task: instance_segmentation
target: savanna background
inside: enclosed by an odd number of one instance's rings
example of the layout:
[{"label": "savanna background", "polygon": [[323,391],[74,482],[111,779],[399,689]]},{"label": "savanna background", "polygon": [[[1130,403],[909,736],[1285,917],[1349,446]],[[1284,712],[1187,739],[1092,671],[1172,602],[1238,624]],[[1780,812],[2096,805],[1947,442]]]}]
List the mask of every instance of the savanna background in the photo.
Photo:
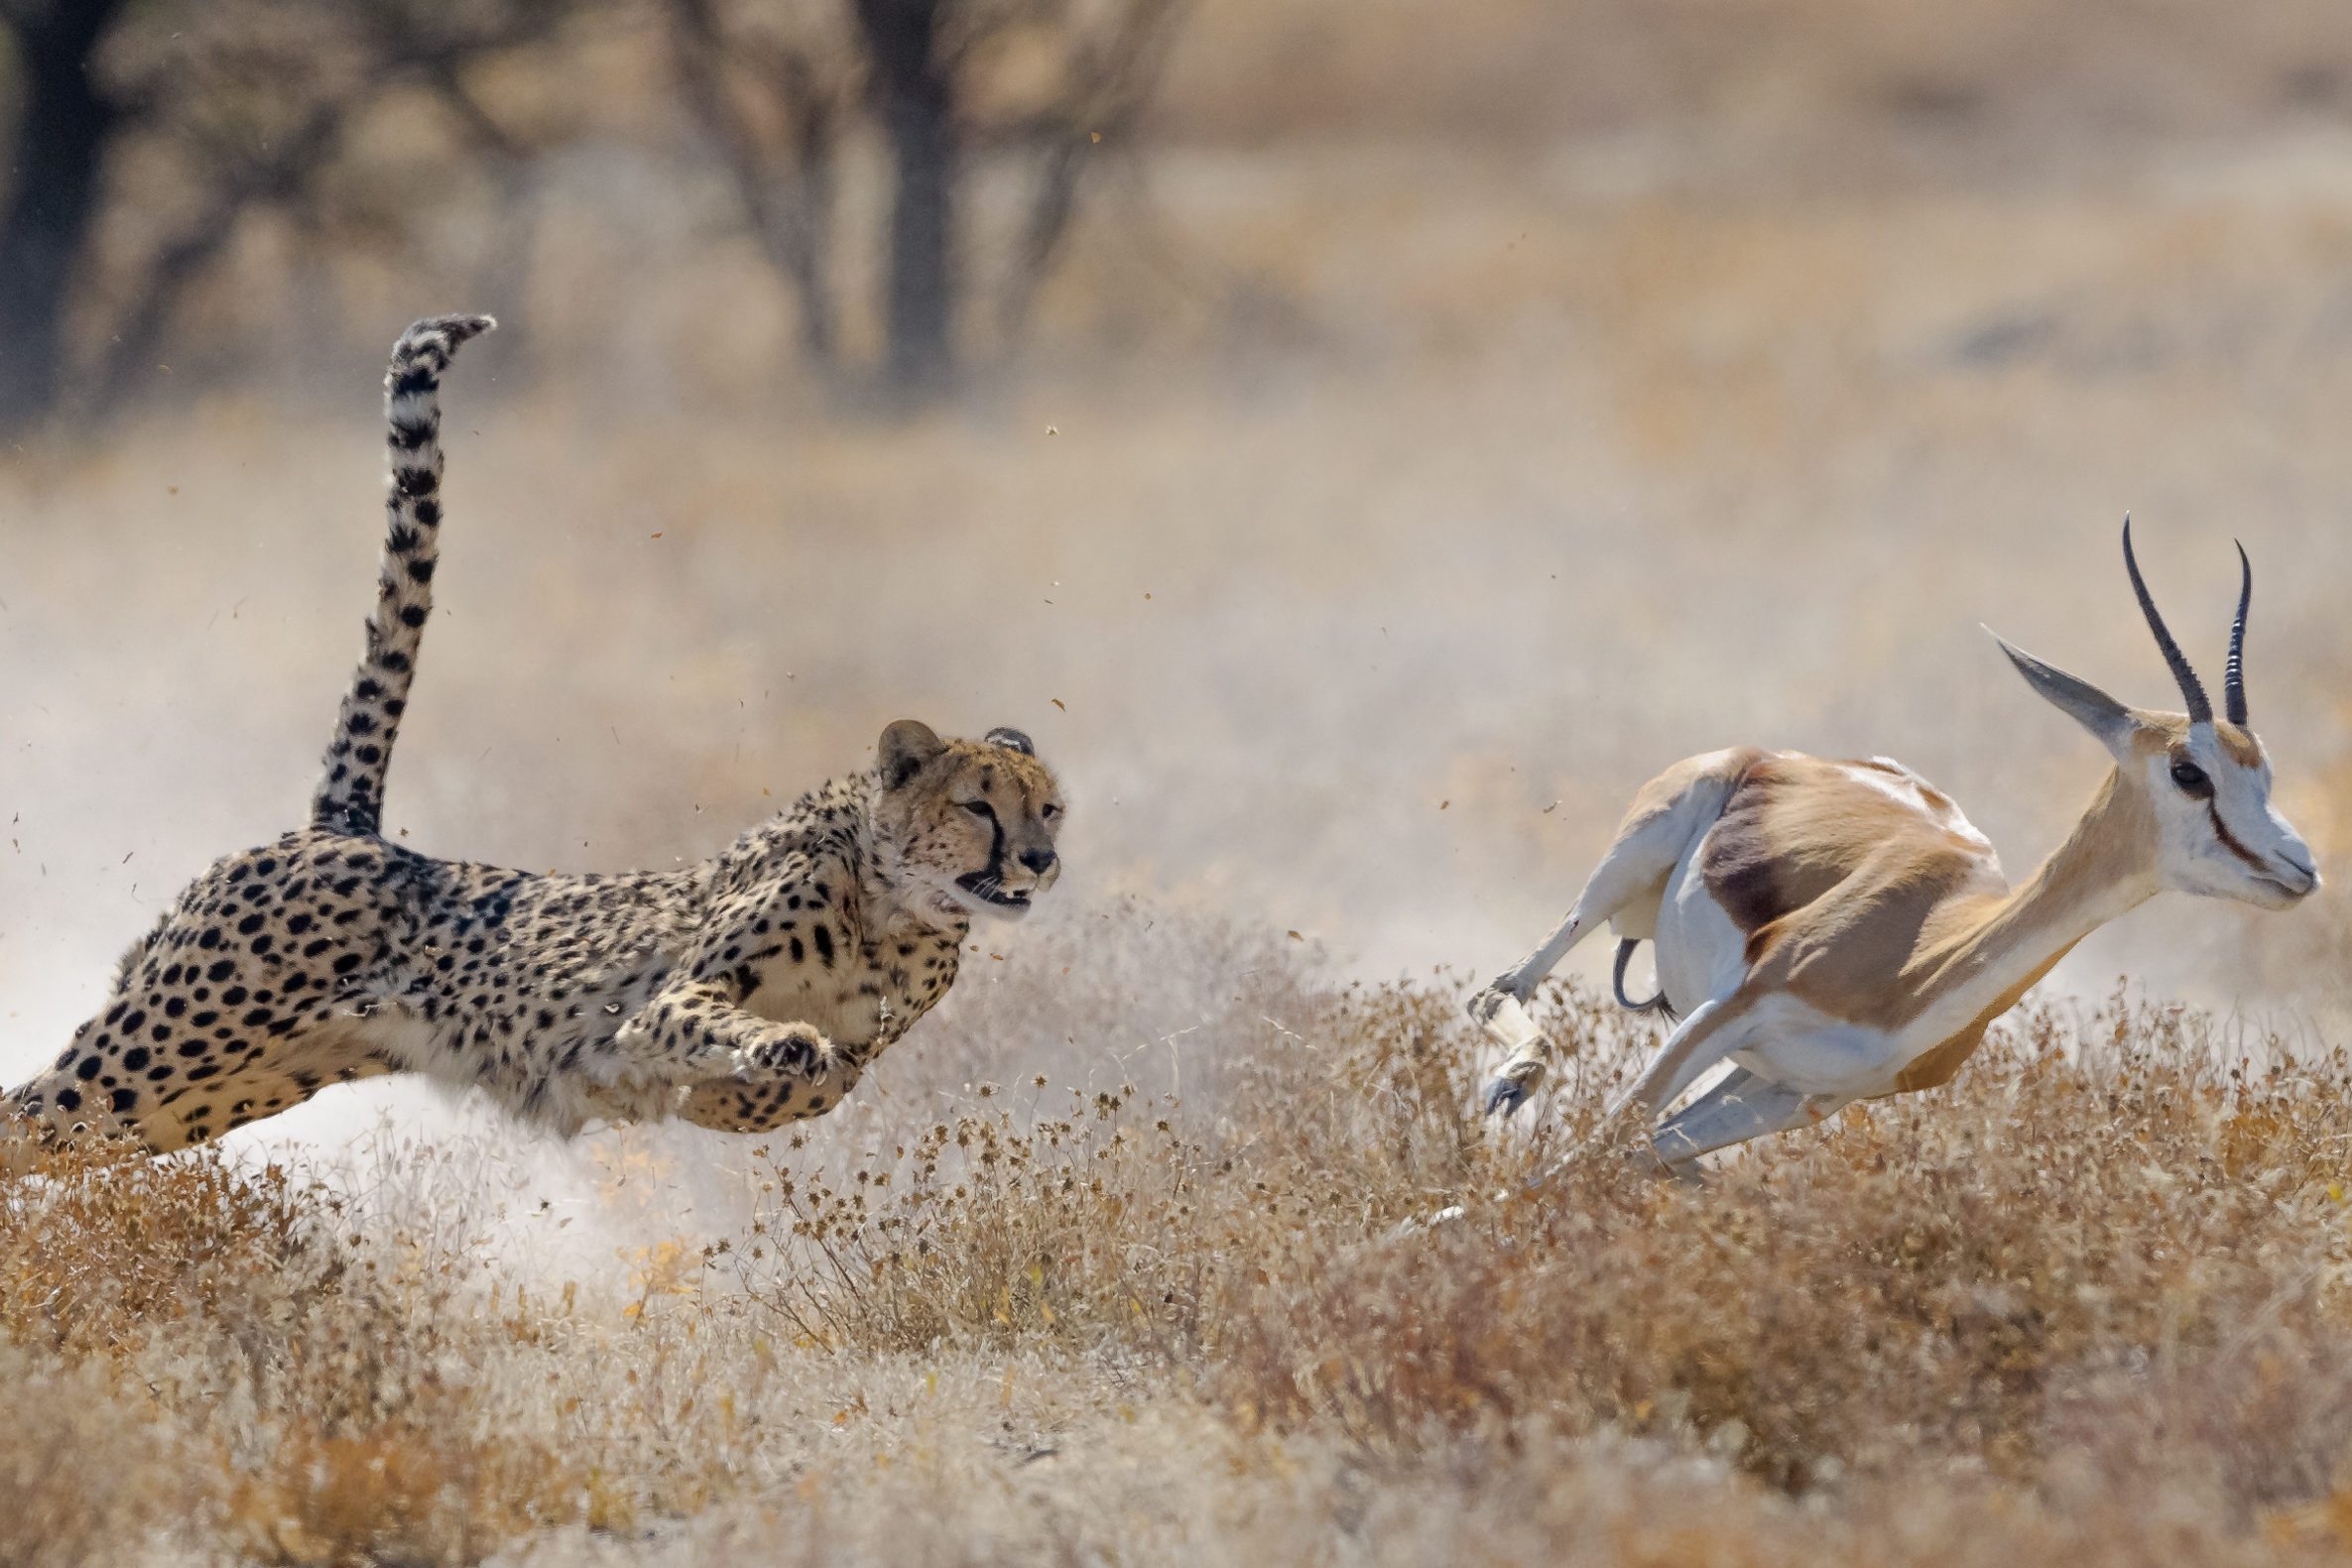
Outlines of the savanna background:
[{"label": "savanna background", "polygon": [[[2352,1556],[2351,1070],[2352,709],[2339,612],[2352,555],[2352,16],[2330,0],[1997,0],[1961,7],[1901,0],[871,0],[766,7],[717,1],[0,0],[0,1075],[28,1076],[100,997],[114,955],[201,864],[295,821],[357,643],[379,541],[381,354],[414,315],[481,308],[504,321],[450,376],[445,565],[387,817],[415,848],[535,868],[619,868],[704,854],[815,780],[862,765],[888,719],[1030,729],[1072,797],[1061,887],[1026,925],[980,929],[957,991],[832,1117],[763,1142],[657,1127],[551,1144],[416,1085],[342,1088],[203,1154],[133,1170],[62,1166],[0,1200],[0,1560],[358,1562],[2260,1563]],[[1868,1107],[1726,1163],[1707,1189],[1656,1188],[1594,1169],[1412,1240],[1394,1227],[1554,1158],[1651,1032],[1598,1004],[1593,943],[1547,1001],[1569,1063],[1536,1117],[1482,1129],[1464,988],[1530,947],[1570,899],[1635,785],[1673,758],[1736,740],[1904,759],[1960,798],[2020,874],[2061,834],[2104,762],[2007,670],[1978,622],[2144,704],[2172,700],[2116,559],[2125,509],[2174,630],[2216,677],[2242,538],[2258,571],[2248,683],[2285,804],[2332,881],[2290,916],[2166,901],[2086,941],[1948,1091]]]}]

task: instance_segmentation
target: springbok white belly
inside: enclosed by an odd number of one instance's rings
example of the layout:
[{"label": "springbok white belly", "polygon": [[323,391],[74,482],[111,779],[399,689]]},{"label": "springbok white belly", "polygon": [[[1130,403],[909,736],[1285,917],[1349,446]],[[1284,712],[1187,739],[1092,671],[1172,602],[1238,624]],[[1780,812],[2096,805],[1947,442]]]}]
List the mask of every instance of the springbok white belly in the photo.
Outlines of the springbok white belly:
[{"label": "springbok white belly", "polygon": [[1746,971],[1745,936],[1725,909],[1713,898],[1699,869],[1699,857],[1707,835],[1695,834],[1669,878],[1656,924],[1655,961],[1660,982],[1675,1013],[1685,1017],[1702,1003],[1727,997],[1738,986]]},{"label": "springbok white belly", "polygon": [[1805,1094],[1853,1098],[1887,1093],[1918,1050],[1906,1043],[1905,1035],[1839,1019],[1786,993],[1772,993],[1760,998],[1739,1023],[1743,1042],[1730,1058],[1770,1081]]}]

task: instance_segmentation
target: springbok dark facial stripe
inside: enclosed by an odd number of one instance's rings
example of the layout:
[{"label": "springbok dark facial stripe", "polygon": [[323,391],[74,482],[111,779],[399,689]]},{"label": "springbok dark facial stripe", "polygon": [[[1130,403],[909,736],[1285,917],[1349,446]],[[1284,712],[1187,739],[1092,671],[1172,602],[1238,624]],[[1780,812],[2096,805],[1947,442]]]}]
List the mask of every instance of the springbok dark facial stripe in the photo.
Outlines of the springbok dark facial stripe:
[{"label": "springbok dark facial stripe", "polygon": [[2250,867],[2268,876],[2270,869],[2267,864],[2244,846],[2228,828],[2219,811],[2216,800],[2208,798],[2207,802],[2209,818],[2218,841]]}]

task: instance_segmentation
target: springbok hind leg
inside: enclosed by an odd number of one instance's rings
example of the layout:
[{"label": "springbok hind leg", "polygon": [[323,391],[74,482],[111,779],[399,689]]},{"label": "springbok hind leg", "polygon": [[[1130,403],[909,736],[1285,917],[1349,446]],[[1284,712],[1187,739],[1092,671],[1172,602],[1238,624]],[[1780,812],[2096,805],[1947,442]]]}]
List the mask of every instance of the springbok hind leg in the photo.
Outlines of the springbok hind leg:
[{"label": "springbok hind leg", "polygon": [[1740,1068],[1659,1128],[1652,1140],[1652,1152],[1667,1172],[1683,1175],[1701,1155],[1766,1136],[1819,1123],[1851,1101],[1847,1097],[1807,1094],[1765,1080],[1747,1068]]},{"label": "springbok hind leg", "polygon": [[1539,947],[1470,1000],[1468,1013],[1508,1054],[1491,1085],[1485,1108],[1488,1114],[1511,1115],[1532,1093],[1547,1068],[1551,1047],[1524,1006],[1542,982],[1579,942],[1613,918],[1633,901],[1656,893],[1683,847],[1669,830],[1676,824],[1669,823],[1663,828],[1655,824],[1621,838],[1593,873],[1570,911]]},{"label": "springbok hind leg", "polygon": [[1613,920],[1622,936],[1647,935],[1673,870],[1716,819],[1753,753],[1727,751],[1684,760],[1642,786],[1610,847],[1591,874],[1569,911],[1539,947],[1470,1000],[1469,1013],[1508,1053],[1489,1094],[1487,1110],[1508,1114],[1527,1098],[1546,1070],[1550,1047],[1524,1008],[1538,986],[1580,941]]},{"label": "springbok hind leg", "polygon": [[1588,1155],[1595,1146],[1646,1141],[1659,1115],[1706,1071],[1745,1045],[1752,1031],[1750,1005],[1740,993],[1706,1003],[1691,1011],[1645,1065],[1640,1075],[1604,1114],[1592,1138],[1546,1168],[1528,1184],[1531,1191],[1547,1185],[1571,1163]]},{"label": "springbok hind leg", "polygon": [[[1766,1084],[1746,1068],[1739,1069],[1652,1135],[1660,1108],[1671,1104],[1706,1071],[1750,1042],[1752,1018],[1747,1003],[1737,994],[1701,1005],[1686,1017],[1605,1115],[1592,1138],[1550,1163],[1525,1184],[1525,1193],[1540,1193],[1575,1162],[1589,1158],[1597,1147],[1620,1145],[1627,1156],[1662,1174],[1686,1175],[1688,1163],[1703,1152],[1826,1115],[1844,1102],[1802,1096]],[[1458,1205],[1431,1217],[1431,1224],[1459,1218],[1466,1210]],[[1410,1222],[1405,1231],[1424,1229],[1424,1222]],[[1826,1109],[1808,1110],[1814,1101]]]}]

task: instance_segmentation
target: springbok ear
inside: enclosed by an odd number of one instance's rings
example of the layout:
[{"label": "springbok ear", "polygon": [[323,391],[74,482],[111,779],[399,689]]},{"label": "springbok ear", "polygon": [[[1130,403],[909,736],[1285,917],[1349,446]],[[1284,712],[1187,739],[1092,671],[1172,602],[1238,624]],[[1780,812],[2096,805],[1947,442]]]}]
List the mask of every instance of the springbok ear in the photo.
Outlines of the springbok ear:
[{"label": "springbok ear", "polygon": [[989,731],[984,738],[987,743],[1032,756],[1036,755],[1034,743],[1026,733],[1009,727],[999,727]]},{"label": "springbok ear", "polygon": [[885,729],[878,744],[878,766],[884,787],[894,789],[904,787],[928,762],[941,754],[946,749],[935,733],[922,722],[909,719],[894,722]]},{"label": "springbok ear", "polygon": [[2119,761],[2127,756],[2136,723],[2127,707],[2087,681],[2043,662],[2011,645],[1988,627],[1987,631],[2034,689],[2046,700],[2070,716],[2104,745]]}]

